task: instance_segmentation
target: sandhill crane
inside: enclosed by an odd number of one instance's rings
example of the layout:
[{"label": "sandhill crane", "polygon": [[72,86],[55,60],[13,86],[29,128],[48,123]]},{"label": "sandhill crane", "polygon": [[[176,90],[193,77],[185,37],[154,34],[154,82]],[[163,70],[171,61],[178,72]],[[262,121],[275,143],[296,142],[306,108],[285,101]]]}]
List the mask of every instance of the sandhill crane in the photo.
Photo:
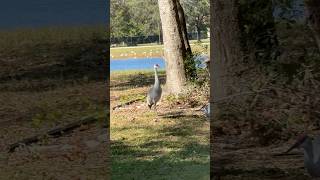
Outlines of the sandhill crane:
[{"label": "sandhill crane", "polygon": [[158,74],[157,70],[160,66],[157,64],[154,65],[155,79],[154,84],[150,90],[149,91],[147,95],[147,104],[150,109],[154,104],[154,108],[156,111],[156,105],[159,100],[160,100],[162,91],[159,80],[158,75]]},{"label": "sandhill crane", "polygon": [[313,177],[320,177],[320,137],[319,135],[314,138],[312,138],[306,135],[302,135],[291,148],[290,148],[285,152],[287,153],[292,150],[292,149],[301,147],[304,151],[304,163],[305,167],[310,175]]},{"label": "sandhill crane", "polygon": [[210,117],[210,103],[208,103],[201,108],[201,109],[204,113],[206,117]]}]

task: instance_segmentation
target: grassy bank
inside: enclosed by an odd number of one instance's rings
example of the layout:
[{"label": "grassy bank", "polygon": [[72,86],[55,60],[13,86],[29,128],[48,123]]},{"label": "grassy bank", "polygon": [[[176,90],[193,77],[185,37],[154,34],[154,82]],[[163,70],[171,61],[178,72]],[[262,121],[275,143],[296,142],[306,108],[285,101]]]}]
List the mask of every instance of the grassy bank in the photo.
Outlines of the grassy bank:
[{"label": "grassy bank", "polygon": [[[163,97],[156,111],[148,109],[145,103],[145,99],[125,107],[111,111],[111,124],[110,128],[111,132],[112,170],[112,179],[149,179],[153,180],[158,179],[182,179],[187,180],[200,179],[209,179],[209,123],[202,114],[189,107],[180,108],[173,102]],[[150,86],[153,82],[153,71],[124,71],[120,72],[111,73],[111,107],[137,98],[144,97]],[[165,83],[165,71],[159,72],[161,84]],[[181,113],[176,117],[170,115]]]},{"label": "grassy bank", "polygon": [[[164,56],[163,55],[163,45],[150,44],[150,45],[144,44],[146,45],[140,46],[126,47],[122,47],[110,48],[110,57],[113,59],[137,58],[160,57]],[[209,54],[210,44],[209,40],[203,40],[202,42],[190,41],[190,44],[193,52],[203,52],[207,54]]]}]

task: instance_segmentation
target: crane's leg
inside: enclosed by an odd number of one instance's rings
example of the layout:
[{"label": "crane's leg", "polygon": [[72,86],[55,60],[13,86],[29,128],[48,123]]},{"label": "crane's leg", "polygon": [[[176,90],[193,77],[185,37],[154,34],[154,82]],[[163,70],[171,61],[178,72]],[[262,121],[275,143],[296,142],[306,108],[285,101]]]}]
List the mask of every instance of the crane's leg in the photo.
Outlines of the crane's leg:
[{"label": "crane's leg", "polygon": [[158,122],[159,120],[157,109],[156,106],[156,102],[154,105],[154,110],[156,114],[155,122]]}]

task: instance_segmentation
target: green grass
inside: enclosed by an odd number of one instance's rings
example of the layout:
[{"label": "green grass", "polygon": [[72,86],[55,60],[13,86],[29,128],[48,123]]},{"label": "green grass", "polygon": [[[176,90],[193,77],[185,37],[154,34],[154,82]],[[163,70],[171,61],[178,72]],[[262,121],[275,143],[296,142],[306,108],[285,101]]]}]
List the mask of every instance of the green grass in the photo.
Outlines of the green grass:
[{"label": "green grass", "polygon": [[[163,55],[163,45],[151,44],[144,44],[146,45],[142,45],[131,47],[122,47],[110,48],[110,57],[113,59],[137,58],[146,57],[162,57]],[[200,43],[195,40],[190,41],[192,51],[201,51],[206,53],[209,54],[210,43],[209,39],[206,39],[201,42]],[[207,49],[205,49],[205,46],[207,46]]]},{"label": "green grass", "polygon": [[[203,116],[194,116],[194,112],[190,110],[186,111],[185,115],[177,118],[172,118],[158,117],[155,112],[146,108],[144,103],[140,102],[124,109],[119,109],[111,112],[111,124],[110,129],[111,133],[112,175],[112,179],[119,180],[135,179],[140,180],[146,179],[155,180],[162,179],[171,180],[180,180],[209,179],[209,122],[205,120]],[[119,103],[124,99],[129,100],[145,95],[149,87],[153,82],[153,71],[123,71],[121,72],[111,73],[111,87],[115,87],[118,89],[111,89],[111,97],[118,97],[118,100],[111,100],[111,107]],[[147,79],[151,79],[148,84],[136,87],[136,83],[129,80],[139,75]],[[162,114],[176,111],[179,109],[166,107],[164,103],[159,110],[158,113]],[[142,108],[135,108],[136,105],[143,106]],[[130,86],[130,88],[120,88],[123,86]],[[160,77],[165,76],[162,70]],[[125,81],[129,83],[122,83]],[[158,118],[157,122],[154,121]]]},{"label": "green grass", "polygon": [[162,55],[163,51],[163,45],[152,45],[150,46],[142,46],[128,47],[114,48],[110,48],[110,57],[114,59],[118,59],[132,57],[159,57]]},{"label": "green grass", "polygon": [[154,124],[150,121],[155,118],[155,114],[148,112],[139,115],[137,122],[131,123],[127,119],[120,115],[112,116],[111,131],[111,135],[112,143],[111,147],[112,157],[112,175],[113,179],[182,179],[209,179],[209,152],[208,137],[201,134],[206,132],[205,124],[201,120],[189,117],[174,119],[174,123],[168,119],[162,119],[160,124]]}]

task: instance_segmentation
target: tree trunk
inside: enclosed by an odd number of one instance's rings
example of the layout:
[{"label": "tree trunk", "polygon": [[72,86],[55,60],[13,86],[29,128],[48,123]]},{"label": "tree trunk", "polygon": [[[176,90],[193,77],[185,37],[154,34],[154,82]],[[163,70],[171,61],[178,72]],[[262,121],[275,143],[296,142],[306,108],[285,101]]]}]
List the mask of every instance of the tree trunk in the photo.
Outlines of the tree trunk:
[{"label": "tree trunk", "polygon": [[196,79],[197,75],[196,68],[196,64],[193,59],[192,57],[192,53],[188,38],[187,29],[186,24],[184,11],[180,3],[180,0],[176,0],[177,9],[178,11],[179,21],[181,29],[183,41],[185,48],[186,54],[185,52],[184,60],[184,64],[185,72],[187,80],[192,80]]},{"label": "tree trunk", "polygon": [[[211,26],[210,27],[211,30],[210,35],[210,41],[213,42],[210,47],[210,63],[211,76],[210,95],[210,103],[211,121],[215,118],[216,114],[219,110],[218,104],[214,102],[225,97],[229,95],[234,91],[233,86],[237,89],[237,84],[233,80],[233,74],[229,74],[233,69],[232,65],[243,58],[240,39],[241,35],[239,27],[239,21],[238,17],[239,9],[239,5],[236,0],[211,0],[210,3],[211,7],[210,22]],[[212,130],[210,133],[210,156],[214,157],[214,147],[212,146],[215,140]],[[215,161],[212,157],[210,161],[211,174],[210,175],[212,178],[218,174],[217,170],[213,167],[216,166],[214,162]],[[210,124],[210,129],[214,129],[212,121]]]},{"label": "tree trunk", "polygon": [[162,24],[163,35],[164,51],[164,56],[166,64],[166,83],[165,92],[171,94],[177,94],[181,92],[183,88],[186,83],[186,79],[184,65],[184,57],[186,57],[186,51],[183,39],[179,17],[178,12],[176,0],[158,0],[159,7],[160,17]]},{"label": "tree trunk", "polygon": [[318,0],[305,0],[306,10],[307,17],[309,26],[313,33],[313,37],[314,35],[319,51],[320,49],[320,1]]},{"label": "tree trunk", "polygon": [[201,31],[199,26],[196,26],[197,34],[197,41],[200,42],[201,40],[201,36],[200,38],[201,34]]},{"label": "tree trunk", "polygon": [[159,41],[158,39],[160,45],[161,43],[162,45],[162,34],[161,23],[158,24],[159,32]]},{"label": "tree trunk", "polygon": [[182,34],[184,42],[185,48],[187,52],[187,54],[192,54],[191,48],[188,40],[188,37],[186,24],[184,11],[179,1],[180,0],[176,0],[177,7],[179,18],[180,23],[181,27]]},{"label": "tree trunk", "polygon": [[212,0],[211,21],[211,27],[212,31],[211,38],[211,42],[216,42],[211,45],[211,59],[212,79],[212,87],[214,87],[214,91],[212,91],[212,96],[214,101],[225,97],[230,94],[233,90],[232,86],[236,85],[232,80],[232,74],[228,73],[232,70],[232,64],[239,61],[243,58],[243,54],[241,50],[241,44],[240,40],[241,34],[239,27],[239,23],[238,16],[239,8],[237,0]]}]

